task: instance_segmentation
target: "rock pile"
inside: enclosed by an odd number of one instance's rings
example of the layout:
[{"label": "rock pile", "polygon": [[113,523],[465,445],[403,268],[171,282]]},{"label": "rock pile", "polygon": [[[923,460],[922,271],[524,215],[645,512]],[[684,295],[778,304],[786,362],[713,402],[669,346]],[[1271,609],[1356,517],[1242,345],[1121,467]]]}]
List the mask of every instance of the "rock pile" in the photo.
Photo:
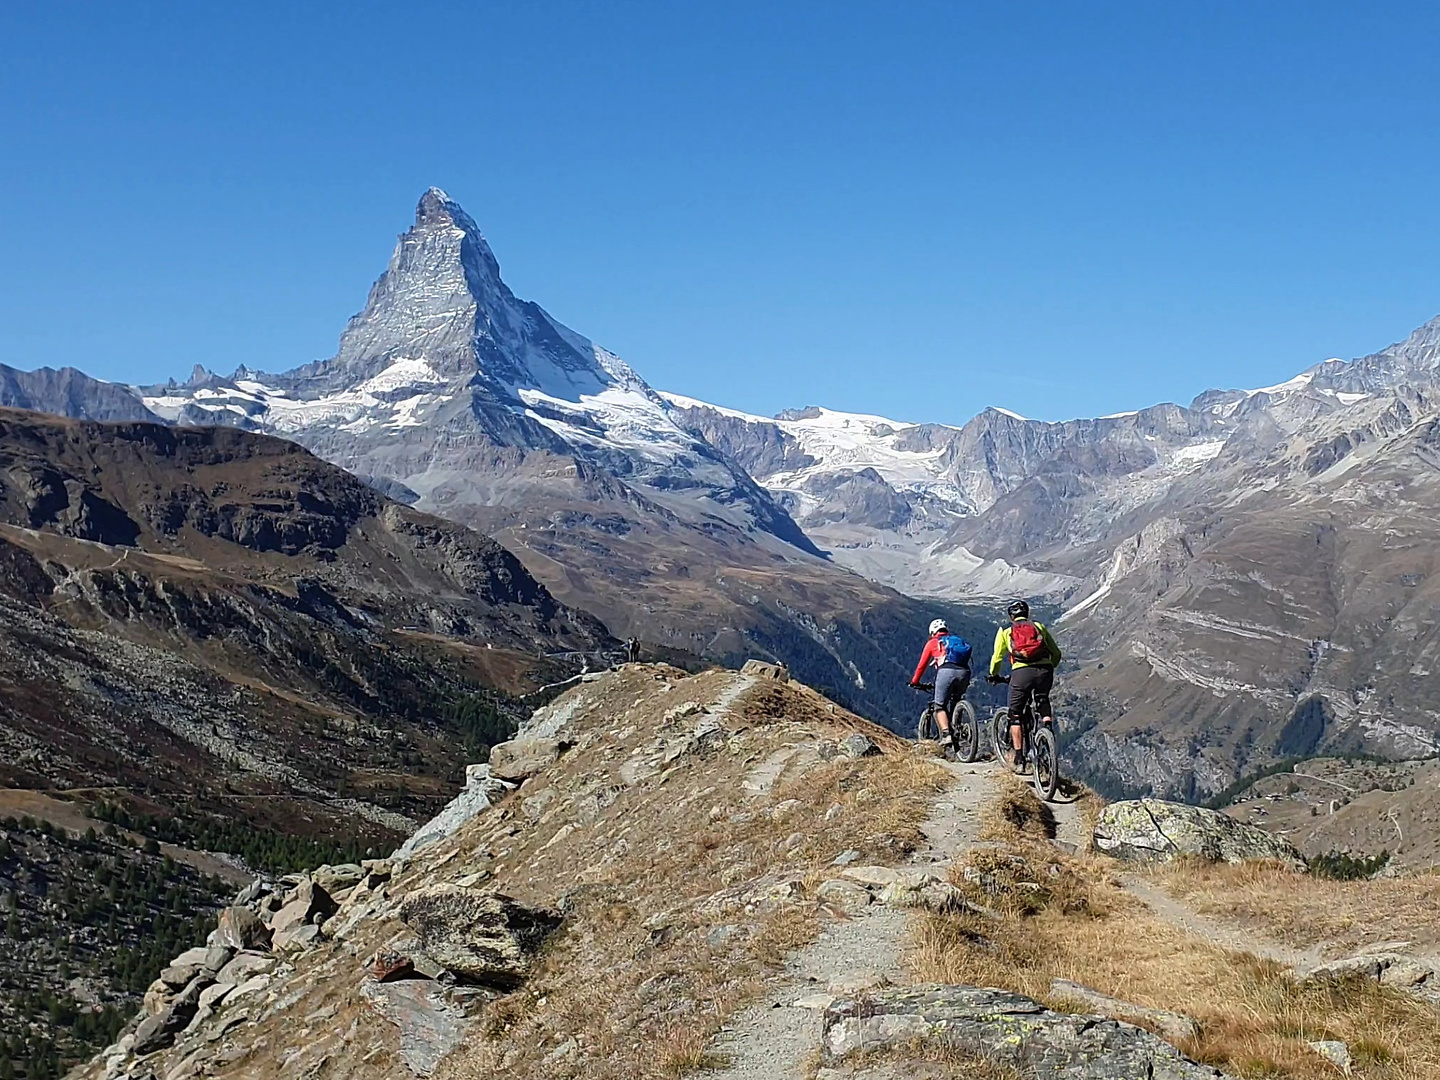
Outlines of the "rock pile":
[{"label": "rock pile", "polygon": [[[257,879],[222,910],[205,944],[177,955],[145,992],[143,1012],[104,1055],[105,1078],[161,1076],[181,1080],[200,1074],[226,1034],[279,995],[301,955],[331,941],[343,942],[364,919],[399,916],[415,934],[365,961],[365,998],[376,1012],[400,1027],[402,1052],[413,1071],[425,1076],[459,1039],[467,1026],[464,1011],[446,990],[465,983],[498,988],[513,987],[525,978],[543,941],[561,923],[558,915],[528,908],[499,893],[445,884],[411,894],[403,904],[388,892],[394,865],[391,860],[368,860],[363,863],[321,867],[310,873],[289,875],[276,882]],[[157,1073],[150,1056],[174,1049],[166,1069]]]},{"label": "rock pile", "polygon": [[343,930],[342,915],[382,889],[391,872],[389,862],[374,859],[361,865],[324,866],[309,874],[288,875],[275,883],[259,878],[240,892],[231,905],[223,909],[205,944],[178,954],[145,992],[143,1013],[106,1054],[106,1076],[132,1074],[128,1064],[186,1039],[200,1046],[218,1040],[231,1026],[249,1018],[242,1005],[270,988],[273,979],[292,966],[285,961]]}]

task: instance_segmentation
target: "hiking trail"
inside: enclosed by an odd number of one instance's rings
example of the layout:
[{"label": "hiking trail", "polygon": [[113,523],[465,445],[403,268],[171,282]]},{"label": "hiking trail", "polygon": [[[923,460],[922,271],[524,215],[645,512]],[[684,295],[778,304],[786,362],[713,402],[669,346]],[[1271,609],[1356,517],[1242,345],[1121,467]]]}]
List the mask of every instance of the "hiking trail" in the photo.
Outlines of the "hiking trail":
[{"label": "hiking trail", "polygon": [[[909,922],[914,912],[877,903],[832,924],[817,939],[788,958],[783,973],[757,1001],[736,1015],[715,1039],[714,1050],[726,1063],[704,1074],[717,1080],[800,1080],[820,1047],[819,1013],[830,997],[885,984],[905,985],[913,981],[905,961]],[[1002,768],[991,762],[964,763],[942,762],[956,781],[936,797],[929,819],[920,827],[926,839],[909,861],[910,869],[946,864],[979,844],[980,812],[998,793]],[[1056,805],[1058,820],[1063,804]]]}]

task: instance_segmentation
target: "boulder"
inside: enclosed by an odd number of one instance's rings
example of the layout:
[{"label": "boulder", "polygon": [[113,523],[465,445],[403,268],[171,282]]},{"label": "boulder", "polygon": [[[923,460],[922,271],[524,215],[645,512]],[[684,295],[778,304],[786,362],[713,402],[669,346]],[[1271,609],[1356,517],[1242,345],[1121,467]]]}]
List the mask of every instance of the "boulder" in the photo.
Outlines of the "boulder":
[{"label": "boulder", "polygon": [[561,924],[560,916],[547,911],[530,908],[502,893],[446,884],[420,890],[405,900],[400,909],[400,918],[417,932],[423,952],[464,981],[505,987],[517,986],[528,974],[541,944]]},{"label": "boulder", "polygon": [[784,665],[762,661],[757,659],[750,659],[745,662],[740,670],[742,674],[758,678],[770,679],[784,682],[788,682],[790,677],[788,670]]},{"label": "boulder", "polygon": [[858,758],[881,753],[879,746],[867,736],[856,731],[839,742],[839,749],[842,754],[851,758]]},{"label": "boulder", "polygon": [[[432,819],[421,827],[392,855],[392,859],[403,861],[416,852],[454,834],[465,824],[488,809],[508,792],[514,789],[513,785],[493,777],[488,764],[473,764],[466,767],[466,787]],[[390,878],[393,868],[391,860],[367,860],[361,864],[368,874],[366,881],[372,889]]]},{"label": "boulder", "polygon": [[337,906],[326,890],[312,879],[307,878],[298,885],[282,907],[270,918],[270,928],[274,935],[292,932],[302,925],[321,921],[336,911]]},{"label": "boulder", "polygon": [[275,932],[272,942],[272,950],[281,953],[287,953],[304,951],[313,947],[322,939],[320,927],[314,923],[303,923]]},{"label": "boulder", "polygon": [[558,760],[566,745],[561,739],[551,738],[524,738],[498,744],[492,748],[489,761],[490,774],[500,780],[517,783],[537,774]]},{"label": "boulder", "polygon": [[202,1010],[214,1010],[221,1005],[234,988],[233,984],[217,982],[203,989],[198,997],[198,1007]]},{"label": "boulder", "polygon": [[823,1014],[822,1054],[826,1065],[833,1065],[856,1053],[899,1050],[916,1043],[930,1043],[1010,1066],[1025,1076],[1062,1080],[1224,1080],[1224,1073],[1185,1058],[1175,1047],[1140,1027],[1100,1017],[1055,1012],[1028,998],[1000,990],[930,984],[877,990],[860,997],[840,997]]},{"label": "boulder", "polygon": [[163,969],[159,975],[159,981],[176,990],[182,989],[204,969],[200,963],[190,963],[182,966],[173,964]]},{"label": "boulder", "polygon": [[201,962],[204,969],[213,972],[218,972],[235,956],[235,950],[227,946],[219,945],[209,945],[204,950],[204,956]]},{"label": "boulder", "polygon": [[933,875],[909,871],[880,890],[878,898],[880,902],[889,906],[903,908],[920,908],[936,912],[959,911],[965,908],[964,896],[959,889]]},{"label": "boulder", "polygon": [[821,902],[844,911],[857,911],[866,908],[871,902],[870,892],[861,885],[840,879],[831,879],[820,884],[816,891],[816,896]]},{"label": "boulder", "polygon": [[251,905],[257,902],[271,891],[269,884],[262,879],[256,878],[239,892],[234,901],[236,905],[243,906]]},{"label": "boulder", "polygon": [[1238,863],[1254,860],[1277,861],[1302,872],[1307,867],[1304,859],[1289,841],[1214,810],[1149,798],[1112,803],[1104,808],[1094,828],[1094,844],[1099,851],[1129,861],[1168,862],[1184,855],[1215,862]]},{"label": "boulder", "polygon": [[234,986],[244,982],[257,975],[268,973],[277,965],[273,958],[257,952],[247,951],[239,953],[218,972],[215,982]]},{"label": "boulder", "polygon": [[365,870],[359,864],[341,864],[337,865],[323,865],[312,873],[311,878],[314,883],[330,895],[358,884],[367,876]]},{"label": "boulder", "polygon": [[209,946],[199,946],[184,951],[172,959],[169,966],[175,968],[190,966],[204,966],[209,950]]},{"label": "boulder", "polygon": [[369,966],[370,975],[378,982],[397,981],[416,977],[414,964],[409,956],[391,949],[383,949],[375,954]]},{"label": "boulder", "polygon": [[872,865],[846,867],[842,872],[843,877],[855,881],[868,888],[883,888],[901,879],[903,872],[887,867]]},{"label": "boulder", "polygon": [[231,948],[239,952],[247,950],[263,950],[270,946],[271,931],[249,907],[237,906],[226,907],[219,916],[215,944]]},{"label": "boulder", "polygon": [[156,1013],[146,1017],[135,1031],[134,1054],[141,1056],[170,1046],[180,1032],[184,1030],[196,1013],[202,988],[197,980],[190,984],[166,1006]]}]

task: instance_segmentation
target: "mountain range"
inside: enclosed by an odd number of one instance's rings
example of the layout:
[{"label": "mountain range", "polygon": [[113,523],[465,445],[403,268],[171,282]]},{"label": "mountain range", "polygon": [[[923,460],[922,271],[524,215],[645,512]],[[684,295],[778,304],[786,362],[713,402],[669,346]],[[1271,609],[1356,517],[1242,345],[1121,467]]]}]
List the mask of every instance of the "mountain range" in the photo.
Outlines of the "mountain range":
[{"label": "mountain range", "polygon": [[1110,789],[1204,796],[1276,757],[1359,751],[1412,757],[1440,751],[1440,702],[1425,684],[1437,648],[1430,553],[1435,541],[1440,319],[1386,350],[1355,361],[1328,360],[1275,387],[1206,391],[1190,403],[1050,424],[991,407],[962,426],[909,423],[812,407],[763,418],[653,389],[624,362],[510,291],[478,226],[445,192],[431,188],[333,357],[276,375],[243,368],[225,378],[198,367],[186,382],[127,388],[72,372],[0,370],[0,403],[87,419],[233,427],[292,439],[400,503],[477,528],[505,545],[560,603],[597,614],[612,631],[725,662],[766,654],[856,709],[895,723],[907,704],[901,690],[931,614],[938,611],[982,637],[996,597],[1027,594],[1061,608],[1071,766]]}]

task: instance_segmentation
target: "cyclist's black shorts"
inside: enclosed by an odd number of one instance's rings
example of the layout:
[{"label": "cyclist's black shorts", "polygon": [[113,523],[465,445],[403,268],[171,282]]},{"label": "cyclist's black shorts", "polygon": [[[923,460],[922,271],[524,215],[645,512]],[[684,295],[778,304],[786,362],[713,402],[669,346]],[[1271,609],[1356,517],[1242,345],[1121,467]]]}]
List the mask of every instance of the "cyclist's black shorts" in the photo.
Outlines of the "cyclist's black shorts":
[{"label": "cyclist's black shorts", "polygon": [[1050,700],[1050,692],[1053,686],[1054,670],[1052,666],[1017,666],[1012,669],[1009,687],[1008,708],[1011,720],[1017,723],[1023,718],[1027,701],[1033,699],[1035,719],[1053,716]]},{"label": "cyclist's black shorts", "polygon": [[967,667],[946,665],[939,668],[936,673],[933,700],[936,705],[946,711],[947,716],[952,713],[955,706],[964,695],[971,680],[971,670]]}]

